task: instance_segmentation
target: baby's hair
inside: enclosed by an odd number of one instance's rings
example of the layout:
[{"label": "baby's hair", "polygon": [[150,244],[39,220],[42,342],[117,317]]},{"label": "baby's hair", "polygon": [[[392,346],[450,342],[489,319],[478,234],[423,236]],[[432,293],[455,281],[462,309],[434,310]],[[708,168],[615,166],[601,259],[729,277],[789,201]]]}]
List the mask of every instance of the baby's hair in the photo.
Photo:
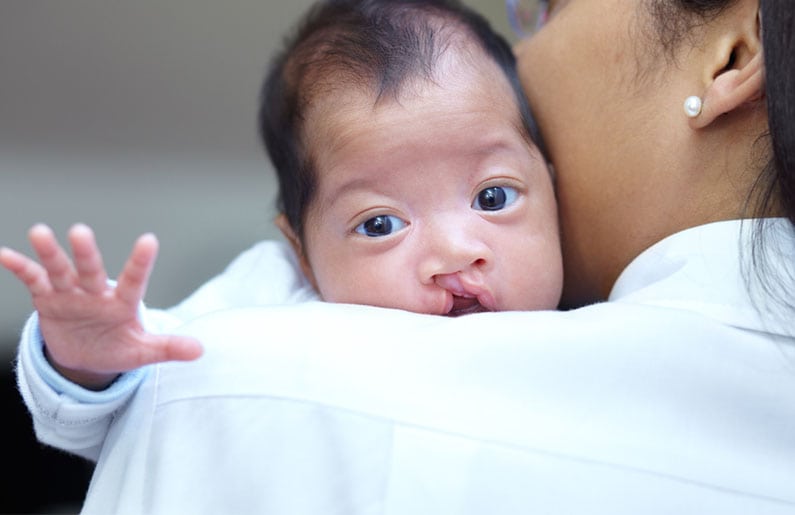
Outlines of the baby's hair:
[{"label": "baby's hair", "polygon": [[259,115],[260,134],[278,176],[279,184],[278,208],[298,237],[303,239],[303,220],[315,190],[316,176],[311,155],[302,140],[306,112],[312,101],[340,88],[371,91],[377,103],[385,99],[396,99],[410,79],[432,81],[440,57],[450,46],[474,43],[484,55],[499,66],[514,91],[521,123],[528,136],[541,148],[540,138],[518,78],[515,58],[509,45],[482,16],[455,0],[324,0],[316,3],[304,17],[293,34],[286,40],[284,48],[272,61],[263,85]]}]

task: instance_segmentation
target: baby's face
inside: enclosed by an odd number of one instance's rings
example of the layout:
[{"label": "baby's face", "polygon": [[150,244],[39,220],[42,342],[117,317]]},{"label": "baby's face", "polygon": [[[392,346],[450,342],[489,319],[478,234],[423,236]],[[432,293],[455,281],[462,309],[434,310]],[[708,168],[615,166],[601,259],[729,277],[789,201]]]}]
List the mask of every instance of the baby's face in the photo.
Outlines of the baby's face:
[{"label": "baby's face", "polygon": [[365,304],[432,314],[459,315],[482,311],[553,309],[558,304],[563,280],[555,198],[549,173],[540,152],[523,137],[513,94],[501,71],[487,61],[476,67],[469,62],[449,65],[444,82],[411,89],[397,101],[383,101],[374,108],[370,95],[348,93],[321,110],[312,111],[307,121],[307,135],[317,172],[317,190],[305,222],[305,268],[322,297],[329,302]]}]

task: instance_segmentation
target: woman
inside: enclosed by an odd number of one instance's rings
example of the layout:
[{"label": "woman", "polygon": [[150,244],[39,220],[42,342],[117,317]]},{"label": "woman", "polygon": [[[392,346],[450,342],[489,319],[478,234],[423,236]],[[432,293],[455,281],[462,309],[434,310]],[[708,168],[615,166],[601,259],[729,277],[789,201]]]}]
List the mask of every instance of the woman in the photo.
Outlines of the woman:
[{"label": "woman", "polygon": [[[791,91],[795,71],[786,67],[792,42],[787,40],[792,14],[787,2],[762,2],[761,17],[759,3],[715,0],[672,1],[653,0],[641,2],[550,2],[549,22],[537,36],[521,43],[516,49],[526,90],[534,107],[556,169],[567,264],[566,300],[574,306],[606,298],[622,270],[647,247],[674,233],[709,222],[755,217],[785,216],[795,223],[795,172],[793,161],[792,99],[784,97]],[[693,94],[703,98],[703,108],[689,119],[679,106]],[[610,13],[608,23],[592,23],[603,13]],[[760,25],[768,30],[764,43],[760,36]],[[763,88],[763,75],[767,74],[767,96]],[[761,62],[763,42],[766,67]]]},{"label": "woman", "polygon": [[795,508],[795,345],[793,300],[795,199],[794,78],[792,26],[795,15],[789,0],[566,0],[551,2],[547,25],[516,48],[523,86],[532,101],[557,179],[566,265],[565,301],[572,311],[480,314],[453,320],[371,308],[321,304],[224,312],[190,323],[180,332],[201,337],[208,357],[191,365],[163,364],[152,369],[127,407],[104,416],[59,397],[27,397],[53,441],[77,428],[112,424],[83,510],[90,512],[234,511],[292,513],[460,513],[540,511],[602,513],[791,513]]}]

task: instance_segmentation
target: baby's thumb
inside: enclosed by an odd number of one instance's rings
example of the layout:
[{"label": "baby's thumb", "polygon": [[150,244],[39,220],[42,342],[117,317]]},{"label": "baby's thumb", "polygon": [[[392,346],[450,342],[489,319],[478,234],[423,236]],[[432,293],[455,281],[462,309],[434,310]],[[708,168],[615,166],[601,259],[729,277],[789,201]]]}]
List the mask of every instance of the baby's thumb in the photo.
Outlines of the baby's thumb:
[{"label": "baby's thumb", "polygon": [[154,337],[156,340],[155,345],[151,346],[152,352],[148,359],[149,363],[154,363],[172,361],[191,361],[199,358],[203,353],[203,346],[197,339],[185,336],[170,335]]}]

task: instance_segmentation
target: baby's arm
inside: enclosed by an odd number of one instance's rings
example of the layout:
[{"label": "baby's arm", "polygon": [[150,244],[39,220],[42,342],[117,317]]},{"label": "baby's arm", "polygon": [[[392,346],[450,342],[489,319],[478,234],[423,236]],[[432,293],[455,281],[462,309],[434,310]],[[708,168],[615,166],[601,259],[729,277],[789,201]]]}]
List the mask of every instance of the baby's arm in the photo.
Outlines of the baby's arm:
[{"label": "baby's arm", "polygon": [[[59,376],[43,356],[45,350],[37,313],[28,320],[20,345],[17,366],[17,373],[20,391],[32,416],[37,437],[41,442],[96,461],[111,420],[134,392],[146,369],[139,369],[123,374],[108,388],[101,391],[90,391],[80,388]],[[215,277],[177,306],[166,311],[147,309],[141,311],[146,330],[167,332],[168,328],[210,312],[241,306],[288,304],[317,299],[317,295],[301,272],[298,261],[287,244],[277,241],[263,241],[243,252],[219,275]],[[9,250],[1,250],[0,263],[15,272],[26,285],[26,274],[36,275],[37,263]],[[37,240],[37,231],[49,232],[45,239],[51,239],[50,245],[58,246],[47,228],[34,228],[30,239]],[[32,272],[25,273],[25,267],[31,267]],[[90,247],[96,247],[91,236]],[[143,298],[143,290],[136,297]],[[93,251],[100,260],[99,251]],[[133,326],[140,330],[136,320]],[[78,228],[78,236],[84,229]],[[155,261],[153,255],[147,261]]]},{"label": "baby's arm", "polygon": [[151,235],[144,235],[138,239],[114,287],[108,283],[106,272],[92,232],[87,226],[77,225],[70,230],[69,239],[73,255],[72,262],[48,226],[38,225],[30,229],[29,238],[39,262],[10,249],[0,249],[0,264],[16,275],[27,287],[38,315],[39,326],[45,345],[45,355],[50,364],[65,378],[89,390],[103,390],[122,373],[148,364],[165,361],[196,359],[201,353],[201,345],[194,339],[184,337],[152,334],[145,331],[138,317],[139,306],[144,295],[157,252],[157,240]]}]

